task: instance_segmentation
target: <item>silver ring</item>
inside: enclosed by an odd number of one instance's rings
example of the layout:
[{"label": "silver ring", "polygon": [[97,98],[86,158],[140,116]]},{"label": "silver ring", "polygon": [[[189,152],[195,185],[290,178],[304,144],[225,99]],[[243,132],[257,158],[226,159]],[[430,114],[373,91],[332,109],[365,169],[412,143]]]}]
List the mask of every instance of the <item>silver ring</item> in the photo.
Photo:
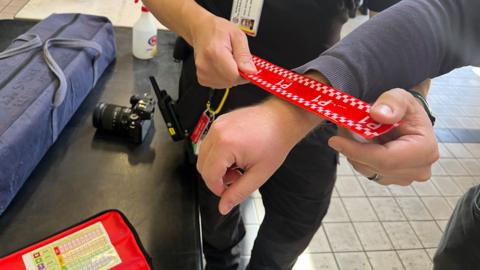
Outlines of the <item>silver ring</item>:
[{"label": "silver ring", "polygon": [[382,178],[382,176],[380,174],[376,173],[372,176],[366,178],[369,179],[369,180],[377,182],[381,180]]}]

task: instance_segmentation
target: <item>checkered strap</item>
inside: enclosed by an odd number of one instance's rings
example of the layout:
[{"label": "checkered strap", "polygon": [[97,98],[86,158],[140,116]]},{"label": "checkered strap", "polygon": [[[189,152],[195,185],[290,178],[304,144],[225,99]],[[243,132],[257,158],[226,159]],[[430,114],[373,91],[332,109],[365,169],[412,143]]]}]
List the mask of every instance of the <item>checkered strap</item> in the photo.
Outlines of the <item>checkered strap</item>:
[{"label": "checkered strap", "polygon": [[298,106],[318,115],[336,124],[344,127],[368,139],[378,136],[387,132],[397,125],[385,125],[377,123],[369,115],[370,105],[359,99],[336,89],[330,86],[280,67],[258,57],[254,56],[253,59],[258,71],[256,74],[245,74],[241,72],[242,76],[249,80],[254,84],[267,91]]}]

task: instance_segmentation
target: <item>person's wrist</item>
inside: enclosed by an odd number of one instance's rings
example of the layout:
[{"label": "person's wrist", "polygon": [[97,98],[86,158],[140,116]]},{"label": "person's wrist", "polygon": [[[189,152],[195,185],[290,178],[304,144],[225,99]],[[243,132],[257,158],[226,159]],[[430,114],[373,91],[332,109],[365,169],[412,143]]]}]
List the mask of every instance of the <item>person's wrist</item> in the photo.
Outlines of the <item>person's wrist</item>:
[{"label": "person's wrist", "polygon": [[323,119],[307,111],[277,97],[271,97],[265,102],[259,105],[266,109],[264,113],[268,114],[271,121],[275,122],[275,126],[278,127],[282,134],[286,134],[288,143],[294,145],[309,133],[310,131],[321,123]]},{"label": "person's wrist", "polygon": [[[282,127],[286,127],[286,132],[290,134],[295,143],[304,137],[314,128],[322,123],[324,119],[302,108],[276,97],[272,97],[264,103],[267,106],[272,110],[277,112],[276,115],[280,116],[279,122],[282,122]],[[318,71],[309,71],[303,76],[305,76],[323,83],[330,85],[329,81]]]},{"label": "person's wrist", "polygon": [[[304,74],[304,76],[325,84],[331,86],[331,84],[327,78],[321,73],[319,71],[311,70]],[[324,119],[307,111],[303,109],[301,111],[304,113],[304,117],[311,123],[317,125],[324,121]]]},{"label": "person's wrist", "polygon": [[215,16],[211,13],[200,6],[196,3],[192,1],[187,3],[183,6],[181,14],[182,20],[186,27],[186,32],[182,37],[192,46],[195,39],[199,32],[203,29],[208,28],[211,21]]},{"label": "person's wrist", "polygon": [[430,107],[425,97],[422,93],[422,92],[415,89],[410,89],[412,90],[405,90],[408,92],[413,96],[416,101],[417,102],[422,106],[425,111],[431,122],[432,126],[434,126],[436,118],[435,117],[432,112]]}]

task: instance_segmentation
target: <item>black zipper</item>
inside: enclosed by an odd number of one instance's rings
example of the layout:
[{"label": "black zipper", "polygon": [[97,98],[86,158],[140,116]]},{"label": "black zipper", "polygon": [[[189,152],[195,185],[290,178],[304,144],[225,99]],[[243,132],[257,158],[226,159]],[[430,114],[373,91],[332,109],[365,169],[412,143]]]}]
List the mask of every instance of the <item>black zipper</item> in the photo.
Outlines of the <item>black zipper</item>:
[{"label": "black zipper", "polygon": [[[14,78],[18,75],[23,68],[29,64],[35,59],[37,55],[42,49],[41,47],[33,49],[34,52],[31,57],[25,60],[17,66],[17,67],[14,72],[9,75],[1,84],[0,82],[0,91]],[[76,22],[80,15],[81,14],[75,14],[71,21],[64,25],[55,32],[48,38],[54,38],[61,34],[66,28]]]}]

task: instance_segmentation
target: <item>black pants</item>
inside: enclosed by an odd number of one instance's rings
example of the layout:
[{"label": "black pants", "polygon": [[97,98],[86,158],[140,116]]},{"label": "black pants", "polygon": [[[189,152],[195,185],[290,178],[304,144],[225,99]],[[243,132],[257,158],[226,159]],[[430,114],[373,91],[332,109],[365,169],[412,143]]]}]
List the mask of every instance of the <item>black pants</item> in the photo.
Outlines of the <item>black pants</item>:
[{"label": "black pants", "polygon": [[[248,269],[291,269],[295,263],[297,258],[304,250],[319,227],[327,211],[336,176],[337,154],[326,145],[326,140],[336,131],[331,125],[316,130],[294,148],[283,165],[268,181],[260,190],[265,208],[265,217],[261,225],[251,253],[251,259]],[[240,251],[238,244],[245,234],[245,230],[238,206],[226,216],[221,216],[217,210],[219,199],[202,184],[199,197],[202,222],[204,252],[207,262],[206,269],[237,269],[240,257]]]},{"label": "black pants", "polygon": [[434,258],[434,270],[469,270],[480,269],[480,186],[475,186],[470,189],[458,202],[446,228]]}]

